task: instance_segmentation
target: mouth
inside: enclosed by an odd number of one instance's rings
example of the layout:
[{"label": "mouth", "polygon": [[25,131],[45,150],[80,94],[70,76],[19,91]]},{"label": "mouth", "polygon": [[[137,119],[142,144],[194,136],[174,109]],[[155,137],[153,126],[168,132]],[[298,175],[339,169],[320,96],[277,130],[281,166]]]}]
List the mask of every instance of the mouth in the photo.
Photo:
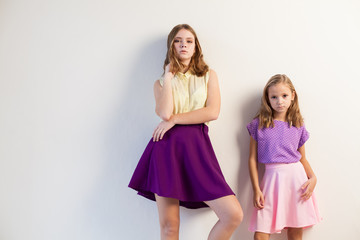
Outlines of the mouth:
[{"label": "mouth", "polygon": [[188,52],[185,50],[181,50],[180,53],[184,53],[183,54]]}]

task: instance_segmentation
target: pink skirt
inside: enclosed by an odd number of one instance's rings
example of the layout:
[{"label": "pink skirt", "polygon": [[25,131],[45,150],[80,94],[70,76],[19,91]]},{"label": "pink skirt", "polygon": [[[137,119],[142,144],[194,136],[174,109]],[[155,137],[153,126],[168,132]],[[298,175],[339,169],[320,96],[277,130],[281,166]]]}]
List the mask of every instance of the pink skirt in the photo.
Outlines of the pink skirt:
[{"label": "pink skirt", "polygon": [[260,210],[254,207],[254,209],[250,223],[249,230],[253,232],[274,233],[280,233],[283,228],[302,228],[309,227],[318,223],[321,219],[318,209],[314,193],[312,195],[309,199],[305,201],[301,199],[301,194],[303,193],[302,186],[308,179],[305,171],[301,162],[300,162],[286,164],[282,163],[270,164],[265,164],[265,172],[261,184],[261,188],[265,199],[264,208]]}]

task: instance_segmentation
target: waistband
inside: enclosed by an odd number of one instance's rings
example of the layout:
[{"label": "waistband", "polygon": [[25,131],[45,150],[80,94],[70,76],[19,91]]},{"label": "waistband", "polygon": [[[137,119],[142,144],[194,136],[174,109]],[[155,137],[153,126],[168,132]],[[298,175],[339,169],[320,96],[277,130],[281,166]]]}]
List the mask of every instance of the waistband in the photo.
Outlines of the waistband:
[{"label": "waistband", "polygon": [[300,161],[292,163],[273,163],[265,164],[265,169],[274,169],[279,168],[294,167],[298,166],[299,164],[301,165]]}]

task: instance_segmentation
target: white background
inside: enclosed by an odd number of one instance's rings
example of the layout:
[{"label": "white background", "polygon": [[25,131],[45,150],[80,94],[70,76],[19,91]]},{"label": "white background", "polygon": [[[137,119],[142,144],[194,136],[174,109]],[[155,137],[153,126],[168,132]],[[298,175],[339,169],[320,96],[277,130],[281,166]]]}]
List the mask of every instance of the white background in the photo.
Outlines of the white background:
[{"label": "white background", "polygon": [[[154,1],[80,0],[0,0],[0,240],[71,240],[160,239],[156,204],[141,197],[126,186],[158,120],[154,112],[153,83],[162,73],[162,66],[165,55],[167,35],[175,24],[188,23],[196,30],[207,62],[218,74],[222,93],[222,107],[219,119],[210,124],[210,135],[225,177],[243,206],[245,218],[232,239],[252,239],[252,234],[247,231],[251,209],[252,193],[247,166],[249,137],[245,127],[257,111],[263,87],[268,79],[276,73],[285,73],[292,79],[298,92],[301,109],[311,136],[306,145],[308,159],[318,177],[316,190],[323,221],[315,227],[305,230],[304,239],[310,240],[329,239],[357,239],[360,233],[359,144],[359,121],[360,3],[356,0],[314,0],[294,1],[290,0],[218,1],[212,0]],[[189,210],[181,208],[181,240],[205,239],[216,219],[210,210]],[[284,233],[271,239],[286,239]]]}]

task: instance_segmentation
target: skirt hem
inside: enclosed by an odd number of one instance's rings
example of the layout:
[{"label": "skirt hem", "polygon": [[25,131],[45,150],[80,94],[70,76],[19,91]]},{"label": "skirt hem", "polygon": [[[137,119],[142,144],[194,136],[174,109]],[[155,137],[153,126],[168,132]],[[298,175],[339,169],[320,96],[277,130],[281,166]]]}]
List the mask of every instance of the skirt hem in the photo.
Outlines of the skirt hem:
[{"label": "skirt hem", "polygon": [[155,191],[154,192],[137,188],[136,187],[128,186],[138,192],[137,194],[145,198],[156,202],[155,194],[162,197],[171,198],[179,200],[179,206],[181,206],[190,209],[194,209],[205,208],[210,207],[204,202],[206,201],[210,201],[218,199],[224,197],[232,195],[236,196],[235,195],[235,193],[228,193],[222,194],[201,200],[196,200],[192,201],[190,200],[186,200],[180,197],[171,195],[163,194],[159,193]]},{"label": "skirt hem", "polygon": [[285,226],[278,230],[271,230],[269,231],[257,229],[259,230],[257,230],[253,228],[249,228],[247,229],[251,232],[259,232],[269,234],[281,234],[282,230],[289,228],[302,228],[304,229],[309,228],[319,223],[319,221],[311,224],[308,224],[296,226]]}]

